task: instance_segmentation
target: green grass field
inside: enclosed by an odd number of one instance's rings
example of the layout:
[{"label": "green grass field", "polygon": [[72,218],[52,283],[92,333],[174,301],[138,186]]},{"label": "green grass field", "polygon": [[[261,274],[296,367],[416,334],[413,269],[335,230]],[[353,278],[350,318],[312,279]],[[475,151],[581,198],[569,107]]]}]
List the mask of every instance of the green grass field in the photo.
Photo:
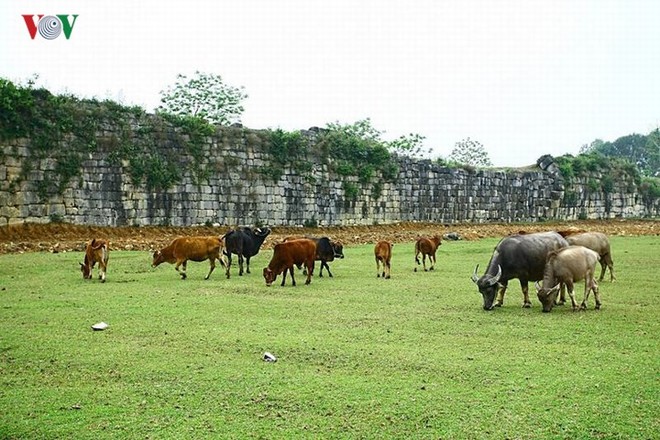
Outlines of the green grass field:
[{"label": "green grass field", "polygon": [[[485,269],[497,239],[444,243],[439,250],[437,270],[413,273],[413,243],[395,245],[391,280],[377,279],[372,245],[345,249],[346,259],[332,263],[334,278],[315,278],[307,287],[301,274],[296,287],[265,286],[261,272],[272,254],[266,250],[253,259],[252,274],[227,280],[220,269],[204,282],[209,263],[189,263],[187,281],[181,281],[170,264],[151,269],[149,252],[111,252],[107,283],[83,280],[78,268],[82,253],[0,255],[0,438],[18,439],[187,438],[406,438],[509,439],[660,438],[660,316],[655,303],[660,263],[660,237],[612,237],[617,282],[600,282],[603,308],[595,312],[592,295],[587,312],[573,312],[569,306],[558,307],[544,315],[534,292],[532,309],[523,309],[518,281],[511,282],[503,307],[488,313],[482,310],[482,299],[470,277],[477,262]],[[103,321],[111,325],[106,331],[93,332],[90,325]],[[274,364],[261,360],[267,350],[279,358]],[[578,300],[582,299],[583,285],[578,284]]]}]

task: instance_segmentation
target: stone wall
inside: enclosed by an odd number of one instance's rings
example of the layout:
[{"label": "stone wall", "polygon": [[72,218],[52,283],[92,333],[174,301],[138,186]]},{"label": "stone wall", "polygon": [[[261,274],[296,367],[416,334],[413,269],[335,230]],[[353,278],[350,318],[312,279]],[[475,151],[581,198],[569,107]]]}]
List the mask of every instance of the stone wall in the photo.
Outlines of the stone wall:
[{"label": "stone wall", "polygon": [[[572,181],[568,186],[551,161],[539,160],[539,166],[532,169],[483,170],[450,169],[425,160],[399,158],[399,174],[396,181],[383,183],[380,194],[374,194],[373,184],[359,184],[357,178],[346,178],[333,172],[332,162],[318,154],[309,153],[303,160],[311,164],[311,171],[304,175],[287,165],[277,182],[259,170],[273,162],[266,149],[267,141],[266,132],[234,127],[222,127],[204,141],[204,162],[194,165],[208,170],[207,177],[200,179],[191,171],[186,172],[181,182],[166,190],[148,190],[144,184],[133,184],[128,168],[129,162],[112,160],[113,142],[104,142],[112,133],[113,127],[106,127],[98,135],[98,148],[86,156],[82,163],[80,177],[75,177],[62,188],[44,191],[44,176],[58,167],[55,158],[35,158],[30,155],[28,139],[4,141],[0,158],[0,225],[27,222],[47,222],[55,219],[78,224],[110,226],[135,225],[165,225],[184,226],[208,223],[227,225],[300,225],[316,223],[321,226],[385,224],[406,221],[451,223],[466,222],[529,222],[557,220],[660,217],[659,200],[645,203],[632,180],[618,180],[607,194],[592,184],[600,178],[598,174]],[[360,190],[354,199],[345,194],[344,179],[348,179]],[[315,142],[316,132],[304,132],[311,143]],[[181,163],[191,164],[192,158],[181,154]],[[67,148],[66,139],[59,148]]]}]

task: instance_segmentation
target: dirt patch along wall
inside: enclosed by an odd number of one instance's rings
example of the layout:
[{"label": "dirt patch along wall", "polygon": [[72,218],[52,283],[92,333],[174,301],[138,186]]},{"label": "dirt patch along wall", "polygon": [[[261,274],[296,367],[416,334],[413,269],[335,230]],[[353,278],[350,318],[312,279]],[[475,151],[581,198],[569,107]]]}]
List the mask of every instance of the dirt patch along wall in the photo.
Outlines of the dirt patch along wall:
[{"label": "dirt patch along wall", "polygon": [[[555,222],[528,224],[441,224],[408,222],[395,224],[371,226],[347,226],[319,228],[275,227],[264,243],[264,248],[268,250],[288,236],[297,235],[327,236],[340,241],[346,246],[373,244],[381,240],[388,240],[397,243],[411,243],[421,236],[443,235],[454,231],[464,240],[475,240],[485,238],[500,238],[519,231],[534,232],[571,229],[583,231],[599,231],[611,236],[660,235],[660,221],[644,220],[594,220],[592,221]],[[0,227],[0,254],[35,251],[56,252],[83,251],[85,244],[93,238],[103,238],[110,241],[111,250],[129,250],[152,251],[163,247],[179,236],[210,235],[223,236],[230,228],[225,226],[219,227],[207,226],[189,227],[106,227],[63,224],[38,224],[24,223]]]}]

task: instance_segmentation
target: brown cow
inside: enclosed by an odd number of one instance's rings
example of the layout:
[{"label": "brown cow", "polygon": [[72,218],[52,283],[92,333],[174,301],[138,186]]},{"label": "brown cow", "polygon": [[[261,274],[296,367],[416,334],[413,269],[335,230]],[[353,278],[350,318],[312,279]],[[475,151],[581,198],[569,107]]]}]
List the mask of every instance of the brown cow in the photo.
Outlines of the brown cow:
[{"label": "brown cow", "polygon": [[[434,270],[434,266],[436,261],[436,252],[437,248],[441,245],[441,238],[439,235],[435,235],[429,238],[425,237],[422,237],[418,239],[415,245],[415,261],[417,265],[421,265],[418,257],[421,252],[422,256],[422,260],[424,271],[427,271],[426,264],[426,256],[429,255],[429,260],[431,264],[429,270]],[[416,272],[418,267],[415,267],[414,270]]]},{"label": "brown cow", "polygon": [[[154,252],[153,256],[152,267],[156,267],[164,262],[175,264],[175,270],[180,273],[181,279],[186,279],[187,260],[199,262],[209,259],[210,263],[210,270],[205,279],[208,280],[215,267],[215,260],[218,260],[223,267],[227,267],[224,261],[221,257],[224,247],[224,243],[223,239],[217,236],[187,236],[174,239],[171,244],[161,250]],[[179,271],[179,266],[183,266],[183,271]]]},{"label": "brown cow", "polygon": [[316,257],[316,245],[314,241],[309,239],[300,239],[276,244],[274,248],[273,256],[267,267],[263,269],[263,274],[267,286],[270,286],[276,279],[279,274],[283,274],[281,286],[285,286],[286,272],[288,270],[290,274],[293,286],[296,285],[294,274],[294,265],[300,267],[304,264],[307,271],[307,278],[305,284],[310,284]]},{"label": "brown cow", "polygon": [[390,242],[386,241],[380,241],[375,245],[374,252],[377,269],[377,277],[381,277],[381,270],[380,266],[382,265],[382,277],[385,279],[390,279],[391,263],[392,247],[395,245]]},{"label": "brown cow", "polygon": [[586,247],[598,253],[600,257],[601,272],[600,274],[599,281],[603,281],[607,269],[609,268],[610,274],[610,282],[617,280],[613,272],[613,261],[608,236],[599,232],[583,232],[573,233],[570,231],[558,231],[564,237],[570,245],[577,245]]},{"label": "brown cow", "polygon": [[99,263],[99,279],[104,283],[106,280],[107,265],[109,257],[109,242],[102,239],[92,239],[90,243],[87,244],[84,259],[84,263],[80,263],[81,269],[80,267],[84,279],[92,279],[92,270],[97,262]]},{"label": "brown cow", "polygon": [[331,240],[327,237],[299,236],[288,236],[283,239],[284,242],[301,239],[312,239],[316,244],[316,261],[321,261],[319,273],[319,277],[322,277],[323,269],[326,269],[329,277],[333,277],[329,267],[328,262],[332,262],[337,258],[342,259],[344,258],[343,251],[343,244],[340,242]]}]

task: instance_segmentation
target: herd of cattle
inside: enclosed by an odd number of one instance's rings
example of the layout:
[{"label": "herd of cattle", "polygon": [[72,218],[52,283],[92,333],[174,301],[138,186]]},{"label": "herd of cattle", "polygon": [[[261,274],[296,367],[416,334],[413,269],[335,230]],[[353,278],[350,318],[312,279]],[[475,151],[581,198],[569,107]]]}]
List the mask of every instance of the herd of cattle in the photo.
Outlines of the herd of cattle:
[{"label": "herd of cattle", "polygon": [[[610,281],[614,281],[613,263],[608,236],[598,232],[552,231],[554,232],[525,233],[521,232],[505,237],[497,244],[484,274],[479,278],[477,265],[471,278],[483,296],[483,308],[488,311],[502,305],[509,280],[518,278],[523,294],[523,307],[531,307],[527,283],[534,280],[538,298],[544,312],[550,312],[555,304],[564,304],[567,289],[574,310],[586,310],[589,294],[593,292],[597,310],[602,305],[595,275],[597,261],[601,264],[600,282],[609,267]],[[180,237],[164,248],[153,253],[152,268],[166,262],[175,265],[175,270],[186,280],[187,261],[199,262],[209,260],[211,268],[205,278],[209,278],[216,266],[216,259],[224,268],[229,279],[233,253],[238,257],[239,275],[250,271],[250,259],[258,253],[264,241],[271,231],[267,228],[242,227],[230,231],[223,236]],[[320,278],[326,268],[328,276],[332,277],[328,263],[337,258],[344,258],[342,244],[327,237],[316,238],[312,237],[290,236],[274,246],[273,256],[262,274],[268,287],[282,274],[281,286],[285,285],[287,270],[291,278],[291,284],[295,286],[294,267],[305,268],[306,284],[310,284],[316,260],[321,262]],[[84,262],[80,264],[84,279],[91,279],[94,266],[99,263],[99,279],[105,283],[109,253],[109,243],[102,239],[93,239],[86,247]],[[415,247],[415,263],[423,266],[424,271],[433,270],[436,262],[436,252],[442,241],[440,236],[418,238]],[[389,280],[393,242],[381,241],[374,246],[377,276]],[[584,298],[579,306],[575,298],[574,283],[583,280],[585,284]],[[425,267],[428,256],[430,268]]]}]

